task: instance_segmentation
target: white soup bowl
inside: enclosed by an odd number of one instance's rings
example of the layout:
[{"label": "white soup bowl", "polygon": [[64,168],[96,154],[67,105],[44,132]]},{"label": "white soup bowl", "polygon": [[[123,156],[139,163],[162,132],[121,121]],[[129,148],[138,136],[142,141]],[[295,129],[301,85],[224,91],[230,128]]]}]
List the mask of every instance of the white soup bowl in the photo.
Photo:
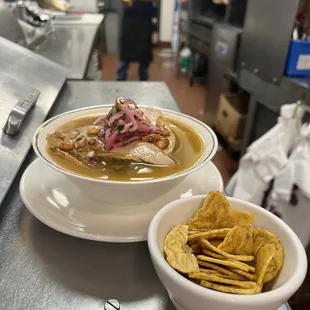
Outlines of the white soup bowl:
[{"label": "white soup bowl", "polygon": [[[125,181],[113,181],[93,178],[77,174],[58,165],[54,162],[51,154],[49,154],[46,148],[46,136],[64,124],[81,117],[96,115],[106,115],[113,106],[95,106],[71,111],[56,116],[46,121],[38,128],[33,138],[33,147],[35,152],[39,158],[52,168],[65,175],[68,180],[83,191],[87,195],[99,200],[105,201],[114,205],[123,206],[133,206],[148,202],[168,192],[177,185],[188,175],[199,169],[210,161],[216,153],[218,146],[218,142],[216,136],[212,130],[205,124],[196,119],[184,114],[163,109],[159,109],[166,117],[183,123],[199,134],[203,141],[204,145],[204,149],[201,157],[192,167],[179,173],[152,180],[124,182]],[[122,207],[117,210],[122,213]],[[147,107],[142,107],[141,110],[145,109]]]}]

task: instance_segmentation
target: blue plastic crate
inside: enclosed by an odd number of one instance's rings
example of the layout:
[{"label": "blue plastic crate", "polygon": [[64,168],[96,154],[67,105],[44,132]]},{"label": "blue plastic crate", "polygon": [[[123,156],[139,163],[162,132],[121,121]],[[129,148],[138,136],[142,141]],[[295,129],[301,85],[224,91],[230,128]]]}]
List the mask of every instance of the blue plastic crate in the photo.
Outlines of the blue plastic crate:
[{"label": "blue plastic crate", "polygon": [[291,40],[289,51],[288,55],[285,72],[285,75],[290,76],[310,76],[310,41]]}]

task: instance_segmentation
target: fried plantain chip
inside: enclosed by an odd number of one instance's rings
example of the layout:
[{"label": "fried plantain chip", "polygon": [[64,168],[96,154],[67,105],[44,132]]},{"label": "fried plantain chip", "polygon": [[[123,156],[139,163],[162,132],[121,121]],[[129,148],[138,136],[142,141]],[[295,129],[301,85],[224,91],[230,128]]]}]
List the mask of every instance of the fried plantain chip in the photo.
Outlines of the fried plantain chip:
[{"label": "fried plantain chip", "polygon": [[211,251],[206,248],[203,247],[201,251],[202,251],[202,253],[208,256],[213,257],[215,258],[224,260],[226,258],[223,256],[218,254]]},{"label": "fried plantain chip", "polygon": [[242,276],[243,276],[251,281],[255,281],[256,278],[255,275],[249,273],[239,269],[229,269],[233,272],[241,275]]},{"label": "fried plantain chip", "polygon": [[251,223],[255,220],[254,216],[246,212],[234,211],[225,196],[221,192],[214,191],[209,193],[201,207],[187,225],[178,225],[168,233],[164,242],[164,251],[168,262],[173,268],[182,273],[191,281],[208,288],[227,293],[247,295],[261,293],[265,283],[271,281],[279,274],[284,262],[284,250],[278,238],[268,230],[253,227]]},{"label": "fried plantain chip", "polygon": [[262,247],[267,244],[272,244],[275,248],[275,252],[273,257],[270,263],[267,268],[264,278],[263,283],[269,282],[275,278],[279,273],[283,265],[284,261],[284,251],[281,243],[279,239],[273,234],[269,231],[261,228],[257,228],[253,230],[253,238],[254,244],[253,242],[254,256],[257,258],[259,252]]},{"label": "fried plantain chip", "polygon": [[197,258],[199,260],[218,264],[237,269],[243,270],[247,272],[251,271],[254,272],[255,272],[255,268],[239,261],[229,260],[222,260],[214,258],[209,257],[204,255],[198,255]]},{"label": "fried plantain chip", "polygon": [[[235,274],[229,275],[221,273],[216,270],[210,269],[200,268],[199,271],[207,274],[212,274],[225,278],[235,280],[246,281],[247,279],[247,278],[241,275]],[[254,278],[253,279],[254,281]]]},{"label": "fried plantain chip", "polygon": [[274,245],[270,244],[266,244],[258,251],[256,262],[257,260],[256,267],[256,276],[257,286],[262,287],[264,283],[264,280],[267,270],[268,267],[271,262],[272,258],[274,257],[275,253],[276,250]]},{"label": "fried plantain chip", "polygon": [[[219,272],[213,269],[201,268],[199,268],[199,272],[203,272],[209,274],[220,274]],[[225,275],[223,274],[222,274],[223,276]]]},{"label": "fried plantain chip", "polygon": [[254,229],[252,225],[250,224],[244,224],[246,225],[241,225],[241,227],[245,229],[252,234],[252,233]]},{"label": "fried plantain chip", "polygon": [[231,286],[216,284],[205,280],[201,280],[201,285],[203,286],[214,290],[223,292],[228,293],[244,295],[251,295],[256,293],[256,287],[254,288],[246,289],[238,288],[240,287]]},{"label": "fried plantain chip", "polygon": [[239,261],[250,261],[254,260],[254,258],[253,256],[243,255],[233,255],[228,253],[224,251],[219,248],[215,247],[207,240],[201,239],[201,243],[202,247],[206,247],[222,256],[227,259],[231,259]]},{"label": "fried plantain chip", "polygon": [[256,286],[256,282],[246,281],[241,281],[228,279],[223,277],[212,274],[208,274],[199,272],[192,272],[194,273],[189,273],[189,277],[191,278],[203,280],[207,280],[208,281],[221,283],[233,285],[238,286],[244,288],[255,288]]},{"label": "fried plantain chip", "polygon": [[192,251],[193,254],[197,255],[201,253],[201,246],[199,241],[198,243],[197,243],[190,245],[190,247]]},{"label": "fried plantain chip", "polygon": [[232,279],[234,279],[238,280],[239,278],[238,274],[235,273],[229,270],[215,264],[203,261],[198,260],[198,264],[201,266],[207,267],[216,271],[220,273],[228,276]]},{"label": "fried plantain chip", "polygon": [[223,239],[218,239],[220,240],[208,240],[213,246],[218,247],[223,241]]},{"label": "fried plantain chip", "polygon": [[200,232],[190,235],[189,236],[188,240],[191,241],[197,241],[201,239],[201,238],[208,239],[224,239],[228,233],[231,229],[229,228],[225,228],[223,229],[219,229],[209,230],[205,232]]},{"label": "fried plantain chip", "polygon": [[229,202],[225,196],[221,192],[217,191],[213,191],[209,193],[204,202],[202,208],[199,209],[193,219],[189,220],[189,230],[201,230],[212,229],[231,228],[238,225],[245,225],[249,224],[255,220],[255,218],[252,214],[245,212],[233,211],[231,206]]},{"label": "fried plantain chip", "polygon": [[167,235],[164,241],[164,251],[166,255],[166,259],[170,266],[179,271],[183,273],[195,272],[199,272],[199,268],[197,258],[193,255],[191,250],[186,244],[188,240],[188,225],[178,225],[171,230]]},{"label": "fried plantain chip", "polygon": [[240,226],[234,226],[236,227],[232,228],[225,238],[223,242],[217,248],[221,250],[234,255],[253,255],[253,241],[252,234],[246,229]]},{"label": "fried plantain chip", "polygon": [[198,233],[202,233],[207,232],[212,230],[210,229],[206,229],[204,230],[199,230],[201,231],[195,230],[190,230],[188,231],[188,235],[193,235]]}]

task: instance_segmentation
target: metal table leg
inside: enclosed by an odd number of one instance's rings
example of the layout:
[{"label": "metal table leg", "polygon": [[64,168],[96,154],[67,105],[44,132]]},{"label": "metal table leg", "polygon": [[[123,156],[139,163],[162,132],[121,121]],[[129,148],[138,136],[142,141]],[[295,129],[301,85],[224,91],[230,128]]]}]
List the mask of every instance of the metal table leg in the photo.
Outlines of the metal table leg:
[{"label": "metal table leg", "polygon": [[246,124],[242,146],[241,152],[241,156],[245,154],[246,152],[246,150],[249,145],[251,141],[252,133],[253,131],[255,118],[257,110],[257,102],[255,98],[252,95],[249,103],[249,107]]}]

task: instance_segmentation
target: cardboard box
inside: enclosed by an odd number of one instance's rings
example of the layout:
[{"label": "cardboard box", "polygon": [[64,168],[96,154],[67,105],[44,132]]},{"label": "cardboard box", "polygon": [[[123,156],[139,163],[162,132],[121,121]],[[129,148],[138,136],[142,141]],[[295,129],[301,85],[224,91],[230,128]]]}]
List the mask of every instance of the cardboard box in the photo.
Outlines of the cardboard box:
[{"label": "cardboard box", "polygon": [[244,95],[236,94],[222,94],[220,98],[217,116],[216,127],[217,131],[226,139],[235,140],[242,139],[244,131],[246,119],[248,108],[248,96]]}]

